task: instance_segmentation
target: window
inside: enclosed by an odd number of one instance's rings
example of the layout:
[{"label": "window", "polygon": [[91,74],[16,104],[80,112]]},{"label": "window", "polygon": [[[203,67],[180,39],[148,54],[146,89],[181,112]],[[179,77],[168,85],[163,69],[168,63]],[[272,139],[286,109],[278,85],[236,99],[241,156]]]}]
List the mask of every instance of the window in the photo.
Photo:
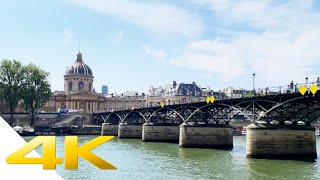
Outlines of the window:
[{"label": "window", "polygon": [[84,85],[83,81],[80,81],[79,84],[79,91],[83,89],[84,87]]},{"label": "window", "polygon": [[72,82],[69,82],[68,86],[69,92],[72,92],[72,84],[73,86]]},{"label": "window", "polygon": [[92,83],[89,83],[89,91],[91,91],[92,87]]}]

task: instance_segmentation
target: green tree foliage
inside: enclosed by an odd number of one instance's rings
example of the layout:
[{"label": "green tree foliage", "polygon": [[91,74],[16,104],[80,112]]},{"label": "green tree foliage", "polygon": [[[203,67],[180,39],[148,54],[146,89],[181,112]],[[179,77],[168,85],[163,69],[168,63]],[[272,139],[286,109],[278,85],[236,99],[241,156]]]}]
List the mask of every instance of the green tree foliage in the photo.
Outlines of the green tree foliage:
[{"label": "green tree foliage", "polygon": [[245,97],[253,97],[253,92],[251,91],[249,91],[246,95]]},{"label": "green tree foliage", "polygon": [[1,61],[0,66],[0,93],[1,99],[4,103],[8,105],[11,113],[9,125],[10,124],[12,127],[13,123],[13,115],[14,111],[22,97],[22,91],[21,85],[23,81],[23,68],[20,62],[19,62],[15,60],[9,60],[5,59]]},{"label": "green tree foliage", "polygon": [[34,124],[34,114],[36,110],[40,108],[49,100],[52,95],[50,85],[47,79],[49,75],[49,73],[42,70],[40,68],[33,64],[29,64],[23,68],[24,74],[23,91],[22,95],[24,103],[25,109],[29,110],[31,113],[31,126],[35,125]]}]

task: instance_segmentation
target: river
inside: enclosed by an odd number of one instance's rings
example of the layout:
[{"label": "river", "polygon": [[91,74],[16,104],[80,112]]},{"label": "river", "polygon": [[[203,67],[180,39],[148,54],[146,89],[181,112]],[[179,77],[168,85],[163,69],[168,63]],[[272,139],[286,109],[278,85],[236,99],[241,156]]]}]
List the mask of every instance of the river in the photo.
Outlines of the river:
[{"label": "river", "polygon": [[[118,168],[117,170],[109,171],[101,170],[79,157],[79,169],[76,171],[64,170],[64,165],[57,165],[57,172],[65,179],[83,179],[87,180],[96,179],[157,179],[222,179],[278,179],[320,179],[320,139],[318,136],[317,143],[318,159],[314,162],[310,162],[287,160],[276,160],[254,159],[246,158],[245,149],[245,144],[246,140],[245,136],[234,136],[234,148],[230,150],[200,149],[196,148],[179,148],[178,144],[170,143],[159,143],[143,142],[138,139],[119,139],[116,137],[112,140],[94,149],[93,152]],[[63,157],[64,136],[57,136],[57,157]],[[83,144],[93,139],[96,136],[79,136],[79,145]],[[28,141],[34,137],[24,137]],[[41,149],[36,150],[41,154]]]}]

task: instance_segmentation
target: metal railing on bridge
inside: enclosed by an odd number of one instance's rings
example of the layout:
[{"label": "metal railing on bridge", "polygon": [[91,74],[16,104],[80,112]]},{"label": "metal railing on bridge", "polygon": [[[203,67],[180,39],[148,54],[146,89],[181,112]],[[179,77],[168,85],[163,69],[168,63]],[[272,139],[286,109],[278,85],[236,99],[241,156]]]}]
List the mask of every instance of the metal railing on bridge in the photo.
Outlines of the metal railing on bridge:
[{"label": "metal railing on bridge", "polygon": [[[278,86],[270,87],[260,88],[253,90],[244,90],[241,97],[240,98],[249,98],[274,95],[287,94],[299,93],[299,88],[303,85],[307,87],[307,91],[310,91],[310,87],[314,84],[316,85],[318,90],[320,89],[320,81],[316,81],[316,82],[294,83],[292,82],[287,85]],[[134,106],[126,107],[122,107],[105,109],[104,112],[109,112],[126,110],[130,110],[143,108],[160,107],[163,102],[165,106],[170,105],[179,105],[188,104],[192,103],[205,102],[207,96],[177,96],[175,97],[180,97],[180,99],[165,101],[147,103],[141,106],[136,105]],[[238,98],[240,97],[234,98],[226,97],[228,98],[216,98],[216,100],[231,99],[240,99]]]}]

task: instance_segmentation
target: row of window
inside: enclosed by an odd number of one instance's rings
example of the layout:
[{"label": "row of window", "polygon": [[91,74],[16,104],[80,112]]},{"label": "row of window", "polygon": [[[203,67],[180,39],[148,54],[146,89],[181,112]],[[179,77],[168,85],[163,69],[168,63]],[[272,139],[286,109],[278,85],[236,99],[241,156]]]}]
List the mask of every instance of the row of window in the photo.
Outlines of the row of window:
[{"label": "row of window", "polygon": [[[76,81],[74,80],[80,80],[78,78],[68,79],[69,78],[65,79],[67,81],[72,80]],[[84,79],[84,81],[90,81],[90,79]]]},{"label": "row of window", "polygon": [[[78,89],[79,91],[83,89],[84,89],[84,83],[85,82],[82,81],[78,82]],[[69,82],[68,87],[69,92],[73,91],[73,82]],[[92,83],[89,83],[89,91],[91,91],[92,87]]]}]

